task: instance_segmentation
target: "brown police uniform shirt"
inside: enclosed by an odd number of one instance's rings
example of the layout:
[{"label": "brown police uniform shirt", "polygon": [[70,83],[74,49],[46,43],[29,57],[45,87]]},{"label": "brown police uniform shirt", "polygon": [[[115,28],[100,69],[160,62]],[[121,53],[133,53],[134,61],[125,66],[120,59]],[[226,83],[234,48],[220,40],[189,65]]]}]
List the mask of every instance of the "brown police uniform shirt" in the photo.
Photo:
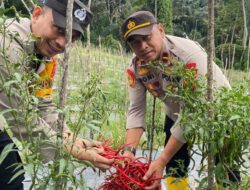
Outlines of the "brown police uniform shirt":
[{"label": "brown police uniform shirt", "polygon": [[[12,19],[7,20],[5,24],[5,33],[2,25],[0,32],[0,78],[1,78],[0,82],[2,87],[7,80],[15,73],[21,74],[27,72],[36,72],[36,74],[40,76],[40,83],[34,93],[39,99],[38,110],[39,108],[39,114],[34,117],[32,122],[36,127],[32,129],[32,136],[41,135],[55,141],[57,132],[56,123],[58,116],[57,108],[52,102],[52,97],[51,99],[53,81],[56,64],[54,59],[42,58],[37,59],[42,61],[35,64],[33,62],[34,59],[29,57],[34,56],[35,49],[34,44],[34,38],[31,33],[30,20],[26,18],[21,18],[19,22]],[[22,108],[19,106],[22,99],[18,91],[17,91],[8,96],[5,90],[1,89],[0,92],[0,112],[3,112],[7,110],[16,109],[18,118],[13,118],[11,113],[4,113],[0,118],[0,130],[3,130],[6,125],[6,121],[14,136],[18,138],[27,139],[30,135],[25,125],[24,116],[26,114],[21,112]],[[49,151],[45,149],[40,151],[42,152],[46,160],[52,159],[54,155],[54,151]],[[15,64],[22,64],[16,69],[12,66]],[[31,86],[33,82],[32,79],[30,79]]]},{"label": "brown police uniform shirt", "polygon": [[[178,117],[176,113],[180,113],[180,105],[177,99],[168,97],[166,95],[166,91],[173,89],[180,79],[171,73],[177,61],[194,66],[198,75],[205,75],[207,72],[207,55],[203,48],[197,43],[191,40],[173,36],[167,35],[164,41],[164,47],[161,54],[161,61],[169,68],[169,72],[164,72],[160,69],[156,67],[147,67],[147,64],[135,56],[133,58],[127,71],[128,76],[130,105],[127,114],[127,129],[136,128],[145,128],[146,126],[145,118],[146,108],[146,92],[149,91],[152,95],[157,97],[164,102],[166,109],[166,113],[175,123],[171,130],[172,135],[181,142],[185,142],[182,129],[178,123]],[[213,62],[214,74],[214,84],[216,88],[223,86],[230,87],[230,84],[218,66]]]}]

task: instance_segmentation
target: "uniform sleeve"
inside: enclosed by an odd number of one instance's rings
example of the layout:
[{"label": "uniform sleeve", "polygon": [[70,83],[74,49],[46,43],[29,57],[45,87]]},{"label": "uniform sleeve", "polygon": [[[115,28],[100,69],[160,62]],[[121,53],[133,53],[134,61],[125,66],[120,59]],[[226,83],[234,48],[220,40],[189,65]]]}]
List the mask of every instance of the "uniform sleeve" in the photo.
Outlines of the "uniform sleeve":
[{"label": "uniform sleeve", "polygon": [[146,127],[145,119],[146,107],[146,91],[144,87],[140,84],[136,84],[135,88],[129,87],[129,97],[130,103],[129,108],[127,114],[127,124],[126,128],[128,129],[135,128],[140,128],[140,127],[145,129]]},{"label": "uniform sleeve", "polygon": [[[183,61],[187,64],[190,63],[192,63],[196,64],[197,74],[199,75],[203,75],[203,76],[207,74],[207,54],[203,48],[201,46],[200,49],[196,50],[197,51],[186,57],[187,58]],[[230,87],[230,85],[227,79],[218,65],[216,65],[213,61],[213,75],[214,85],[216,88],[223,87]]]},{"label": "uniform sleeve", "polygon": [[[207,53],[200,47],[197,51],[186,57],[187,58],[183,61],[187,64],[197,65],[196,66],[197,74],[205,76],[207,73]],[[214,63],[213,64],[213,74],[214,84],[215,88],[226,87],[230,88],[230,85],[228,81],[219,67]],[[171,130],[172,135],[178,140],[184,143],[186,142],[186,141],[183,136],[183,129],[179,124],[179,120],[178,118]],[[184,126],[187,127],[189,126]]]},{"label": "uniform sleeve", "polygon": [[137,128],[146,128],[145,116],[146,110],[146,89],[136,78],[134,72],[134,70],[131,66],[127,71],[129,87],[128,88],[129,96],[129,100],[130,102],[127,114],[126,128],[128,129]]},{"label": "uniform sleeve", "polygon": [[179,124],[180,120],[179,117],[175,123],[174,122],[173,128],[172,126],[170,130],[172,135],[179,141],[183,143],[186,143],[186,141],[183,135],[183,129]]}]

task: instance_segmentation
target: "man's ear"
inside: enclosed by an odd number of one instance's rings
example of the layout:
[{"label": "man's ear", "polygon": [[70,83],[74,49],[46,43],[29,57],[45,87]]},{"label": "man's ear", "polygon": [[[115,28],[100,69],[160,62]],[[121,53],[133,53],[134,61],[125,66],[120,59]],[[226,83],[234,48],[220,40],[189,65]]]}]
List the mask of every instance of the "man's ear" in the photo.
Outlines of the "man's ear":
[{"label": "man's ear", "polygon": [[42,16],[43,10],[40,6],[35,6],[37,7],[34,7],[32,14],[32,20],[36,20],[41,14]]},{"label": "man's ear", "polygon": [[159,23],[158,26],[159,31],[162,37],[166,36],[165,35],[164,27],[162,23]]}]

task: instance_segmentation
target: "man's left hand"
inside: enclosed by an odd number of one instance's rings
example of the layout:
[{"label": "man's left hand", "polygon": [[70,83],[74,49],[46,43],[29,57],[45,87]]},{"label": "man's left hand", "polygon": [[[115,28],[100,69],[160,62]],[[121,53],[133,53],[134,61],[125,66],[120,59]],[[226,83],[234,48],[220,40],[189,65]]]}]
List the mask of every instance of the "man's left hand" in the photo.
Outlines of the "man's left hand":
[{"label": "man's left hand", "polygon": [[[163,176],[163,172],[166,165],[164,161],[159,158],[155,160],[151,162],[151,163],[148,170],[142,179],[146,181],[153,175],[157,178],[162,178]],[[159,180],[161,179],[157,180],[150,186],[143,188],[146,190],[153,190],[160,186],[161,184],[161,180]]]}]

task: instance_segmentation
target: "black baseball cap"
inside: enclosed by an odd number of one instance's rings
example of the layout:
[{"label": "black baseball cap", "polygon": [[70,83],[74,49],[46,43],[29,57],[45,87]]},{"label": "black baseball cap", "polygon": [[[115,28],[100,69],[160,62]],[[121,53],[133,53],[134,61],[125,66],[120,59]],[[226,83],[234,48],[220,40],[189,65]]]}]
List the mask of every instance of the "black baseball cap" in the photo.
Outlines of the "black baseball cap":
[{"label": "black baseball cap", "polygon": [[[84,5],[81,1],[77,0],[74,0],[73,9],[73,13],[72,11],[73,16],[73,20],[72,29],[80,32],[83,33],[85,28],[89,25],[93,16],[92,12],[90,11],[88,7]],[[66,18],[67,6],[68,0],[46,0],[44,3],[44,5],[51,8],[52,9],[53,17],[55,25],[64,28],[66,28]]]},{"label": "black baseball cap", "polygon": [[151,32],[154,24],[157,24],[157,20],[151,12],[147,11],[138,11],[129,16],[122,25],[121,30],[123,37],[125,40],[126,41],[130,36],[135,35],[149,35]]}]

